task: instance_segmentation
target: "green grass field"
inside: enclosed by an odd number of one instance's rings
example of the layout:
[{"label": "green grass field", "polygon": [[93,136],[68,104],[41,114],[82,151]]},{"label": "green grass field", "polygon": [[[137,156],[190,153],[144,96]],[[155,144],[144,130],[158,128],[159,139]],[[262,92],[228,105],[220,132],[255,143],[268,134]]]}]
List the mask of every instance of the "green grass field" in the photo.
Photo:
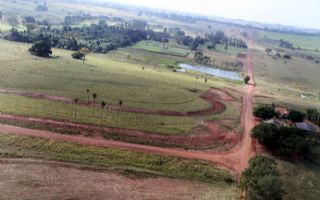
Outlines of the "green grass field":
[{"label": "green grass field", "polygon": [[175,56],[181,56],[181,57],[185,56],[189,53],[189,49],[186,47],[181,45],[170,43],[165,43],[150,41],[141,41],[132,47],[133,49],[137,49],[149,51],[158,53],[167,54]]},{"label": "green grass field", "polygon": [[216,49],[213,49],[213,51],[218,51],[216,52],[224,53],[229,55],[236,56],[240,53],[246,54],[247,52],[247,50],[245,49],[236,47],[229,45],[227,50],[224,49],[224,45],[216,45]]},{"label": "green grass field", "polygon": [[289,34],[272,32],[262,31],[258,31],[258,38],[261,39],[265,39],[278,40],[282,39],[290,42],[293,43],[294,47],[297,48],[299,47],[303,49],[307,49],[311,50],[320,49],[320,37],[318,36],[307,36],[303,35]]},{"label": "green grass field", "polygon": [[218,184],[227,187],[235,187],[231,183],[234,181],[232,176],[228,172],[216,169],[210,165],[203,162],[192,160],[152,154],[123,150],[118,150],[111,148],[107,148],[79,145],[65,142],[61,142],[44,139],[38,139],[30,137],[22,137],[0,133],[0,157],[38,158],[76,163],[122,171],[141,173],[148,175],[155,175],[186,179],[211,183]]},{"label": "green grass field", "polygon": [[[49,101],[45,100],[40,100],[11,95],[0,95],[0,112],[4,113],[34,117],[61,120],[66,120],[70,121],[100,125],[100,124],[113,127],[126,128],[146,131],[163,134],[185,134],[192,133],[191,130],[196,123],[196,119],[189,117],[171,117],[155,115],[151,115],[104,110],[103,112],[100,108],[93,109],[89,107],[81,106],[75,106],[75,105]],[[74,118],[75,107],[77,111],[77,118]],[[102,115],[102,121],[100,120]]]},{"label": "green grass field", "polygon": [[[109,104],[117,104],[119,100],[123,100],[124,106],[128,107],[185,112],[209,108],[209,104],[199,98],[200,93],[194,93],[187,90],[195,87],[195,75],[176,73],[164,68],[156,68],[147,66],[143,72],[140,65],[112,59],[113,55],[93,54],[89,55],[85,65],[80,61],[72,59],[69,51],[54,49],[54,55],[59,57],[50,59],[34,57],[27,52],[28,44],[0,41],[0,55],[3,59],[0,84],[1,89],[15,89],[42,93],[80,99],[86,102],[87,96],[86,89],[88,88],[98,95],[97,102],[105,101]],[[44,100],[39,100],[11,95],[0,95],[0,112],[29,116],[49,118],[61,120],[68,120],[85,123],[100,124],[100,109],[95,110],[96,115],[92,118],[92,109],[78,105],[78,117],[74,120],[74,105],[66,104]],[[102,125],[148,131],[164,134],[190,134],[192,129],[198,122],[198,118],[171,117],[120,112],[105,110]],[[201,84],[201,79],[196,87],[203,92],[211,86],[237,88],[241,91],[242,85],[234,82],[229,82],[214,78],[210,78],[207,85]],[[205,118],[215,119],[239,117],[240,103],[229,104],[226,112]]]},{"label": "green grass field", "polygon": [[254,57],[255,72],[258,78],[262,79],[266,82],[271,84],[278,83],[282,87],[286,87],[288,86],[306,91],[317,91],[320,87],[320,83],[318,79],[320,72],[320,65],[312,61],[304,59],[299,57],[293,56],[291,60],[287,60],[286,64],[284,59],[274,59],[270,56],[268,56],[262,49],[253,51]]}]

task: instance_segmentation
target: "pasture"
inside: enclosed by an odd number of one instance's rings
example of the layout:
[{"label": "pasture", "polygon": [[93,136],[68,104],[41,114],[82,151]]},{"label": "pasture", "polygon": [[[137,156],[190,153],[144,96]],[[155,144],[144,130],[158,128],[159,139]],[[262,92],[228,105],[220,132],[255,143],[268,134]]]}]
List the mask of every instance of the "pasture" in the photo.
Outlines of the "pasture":
[{"label": "pasture", "polygon": [[[117,105],[121,99],[125,107],[129,108],[185,112],[195,111],[209,108],[210,104],[200,98],[200,94],[212,87],[225,87],[236,88],[241,92],[242,85],[238,83],[210,77],[208,83],[204,85],[204,80],[197,80],[193,74],[175,73],[165,68],[149,65],[133,64],[123,61],[112,59],[113,55],[93,54],[89,55],[84,65],[81,61],[72,59],[70,51],[55,49],[53,51],[55,57],[47,59],[35,57],[29,54],[27,50],[30,45],[26,44],[0,41],[0,57],[4,60],[0,74],[3,78],[0,82],[0,88],[4,90],[16,90],[60,96],[73,99],[77,98],[81,101],[86,102],[88,97],[92,102],[92,94],[97,93],[96,102],[106,101],[107,105]],[[67,104],[43,99],[33,99],[21,96],[2,94],[0,100],[0,112],[19,115],[95,124],[121,128],[125,128],[163,134],[191,134],[193,127],[197,125],[200,117],[181,117],[123,112],[108,110],[102,111],[101,109],[78,105]],[[209,119],[215,119],[232,118],[236,120],[240,115],[240,102],[236,102],[227,104],[227,110],[222,113],[205,117]],[[195,87],[201,92],[198,93],[191,92]],[[73,116],[77,109],[77,118]],[[88,87],[90,93],[85,92]],[[143,71],[141,66],[146,67]]]},{"label": "pasture", "polygon": [[263,31],[258,31],[258,39],[263,39],[261,40],[267,39],[279,41],[281,39],[291,42],[294,46],[296,48],[301,47],[299,48],[311,50],[320,49],[320,37],[318,36],[310,36],[293,34],[279,33],[275,32]]},{"label": "pasture", "polygon": [[168,54],[168,55],[184,57],[188,55],[189,51],[190,51],[189,48],[181,45],[169,43],[165,43],[150,41],[141,41],[133,46],[132,48],[134,49],[138,49],[143,50],[154,52],[162,54]]}]

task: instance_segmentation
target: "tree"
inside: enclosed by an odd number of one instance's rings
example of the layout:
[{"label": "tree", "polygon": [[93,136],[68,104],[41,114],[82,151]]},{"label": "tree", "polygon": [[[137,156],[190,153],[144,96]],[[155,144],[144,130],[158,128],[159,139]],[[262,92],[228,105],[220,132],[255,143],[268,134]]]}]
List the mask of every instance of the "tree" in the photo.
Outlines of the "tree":
[{"label": "tree", "polygon": [[24,23],[29,24],[27,23],[31,23],[34,24],[36,21],[34,17],[30,16],[26,16],[25,18],[24,16]]},{"label": "tree", "polygon": [[94,103],[93,102],[92,109],[92,115],[94,115],[94,109],[95,103],[97,96],[96,92],[95,94],[94,92],[92,95]]},{"label": "tree", "polygon": [[77,105],[79,101],[79,99],[77,98],[75,98],[74,101],[75,106],[74,117],[76,120],[77,112]]},{"label": "tree", "polygon": [[87,100],[89,106],[89,97],[90,89],[87,89],[86,91],[87,95]]},{"label": "tree", "polygon": [[123,106],[123,101],[121,100],[120,99],[118,103],[120,108],[121,108],[122,104]]},{"label": "tree", "polygon": [[267,157],[263,156],[257,156],[250,159],[249,163],[249,167],[243,172],[240,181],[240,186],[247,190],[249,199],[252,200],[282,200],[284,193],[284,188],[283,183],[277,170],[275,161]]},{"label": "tree", "polygon": [[47,4],[45,3],[42,5],[38,5],[35,10],[41,12],[47,12],[48,10]]},{"label": "tree", "polygon": [[269,119],[270,119],[276,115],[275,110],[275,109],[274,105],[260,105],[256,107],[255,107],[253,112],[254,116],[260,118],[264,120]]},{"label": "tree", "polygon": [[203,53],[201,52],[196,52],[194,56],[194,58],[195,62],[200,63],[202,62],[203,57]]},{"label": "tree", "polygon": [[107,102],[103,101],[101,103],[101,123],[102,125],[103,115],[103,111],[106,105],[106,103]]},{"label": "tree", "polygon": [[86,54],[87,56],[90,52],[88,48],[82,47],[79,52],[83,55],[83,63],[84,63],[86,59]]},{"label": "tree", "polygon": [[244,83],[247,84],[248,84],[250,80],[250,76],[246,75],[244,79]]},{"label": "tree", "polygon": [[260,124],[254,127],[251,131],[251,137],[258,140],[259,143],[267,146],[270,147],[274,144],[277,132],[277,126],[272,124],[264,123],[260,123]]},{"label": "tree", "polygon": [[35,42],[29,50],[32,55],[35,55],[41,57],[49,57],[52,53],[51,47],[50,44],[47,44],[49,43],[43,40],[42,40],[40,41]]},{"label": "tree", "polygon": [[265,48],[266,53],[269,55],[272,51],[272,49],[271,48],[267,48],[266,50]]},{"label": "tree", "polygon": [[72,58],[76,59],[81,60],[84,58],[84,53],[83,55],[80,51],[76,51],[71,54]]},{"label": "tree", "polygon": [[306,115],[308,119],[309,120],[317,124],[320,124],[320,113],[317,109],[313,108],[312,110],[311,108],[307,110]]},{"label": "tree", "polygon": [[288,115],[288,119],[294,122],[302,122],[304,120],[305,116],[305,114],[299,111],[294,110],[290,110],[289,114]]},{"label": "tree", "polygon": [[228,45],[227,43],[224,47],[224,50],[227,51],[228,49]]}]

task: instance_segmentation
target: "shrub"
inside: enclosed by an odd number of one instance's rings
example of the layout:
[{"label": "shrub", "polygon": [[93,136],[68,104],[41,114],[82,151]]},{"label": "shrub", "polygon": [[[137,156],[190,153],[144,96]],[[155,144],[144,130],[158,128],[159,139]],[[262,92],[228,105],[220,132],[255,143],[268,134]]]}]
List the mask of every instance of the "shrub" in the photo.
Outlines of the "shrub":
[{"label": "shrub", "polygon": [[77,52],[74,52],[71,54],[72,58],[81,60],[82,59],[84,58],[84,54],[83,54],[79,51],[75,51]]},{"label": "shrub", "polygon": [[275,110],[275,109],[274,105],[260,105],[256,107],[255,107],[253,112],[254,116],[260,118],[264,120],[269,119],[270,119],[276,115]]},{"label": "shrub", "polygon": [[248,84],[250,80],[250,76],[246,75],[244,79],[244,83],[247,84]]},{"label": "shrub", "polygon": [[42,40],[43,41],[39,41],[35,42],[29,50],[32,55],[35,55],[41,57],[49,57],[52,53],[51,47],[47,42]]},{"label": "shrub", "polygon": [[300,112],[301,111],[291,110],[288,115],[288,119],[294,122],[301,122],[303,121],[305,116],[304,113]]}]

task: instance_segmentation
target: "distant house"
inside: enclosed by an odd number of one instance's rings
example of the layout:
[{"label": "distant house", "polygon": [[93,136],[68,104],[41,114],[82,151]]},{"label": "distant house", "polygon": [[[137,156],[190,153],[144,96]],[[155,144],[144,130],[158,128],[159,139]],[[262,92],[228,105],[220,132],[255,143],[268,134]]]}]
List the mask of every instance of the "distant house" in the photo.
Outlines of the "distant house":
[{"label": "distant house", "polygon": [[311,132],[316,132],[317,130],[317,128],[310,124],[306,122],[302,122],[298,123],[295,123],[296,128],[306,131]]}]

